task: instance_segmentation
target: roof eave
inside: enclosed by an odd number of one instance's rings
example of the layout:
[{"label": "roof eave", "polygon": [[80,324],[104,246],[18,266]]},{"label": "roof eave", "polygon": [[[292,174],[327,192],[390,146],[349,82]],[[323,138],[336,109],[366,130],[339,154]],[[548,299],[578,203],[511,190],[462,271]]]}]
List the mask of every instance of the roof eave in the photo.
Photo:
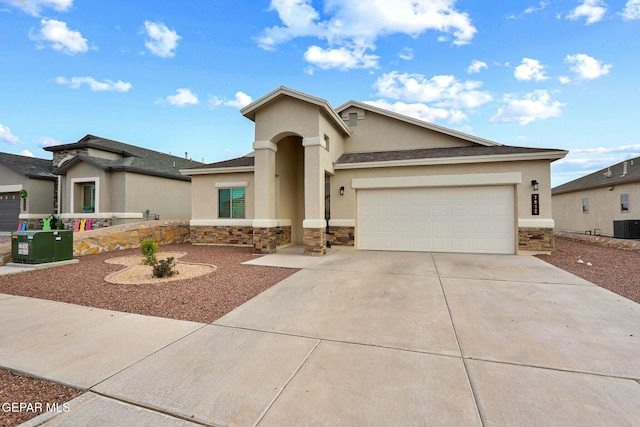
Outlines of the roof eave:
[{"label": "roof eave", "polygon": [[221,174],[231,173],[254,172],[255,168],[254,166],[241,166],[239,167],[213,168],[187,169],[181,169],[180,172],[181,174],[190,176],[195,175]]},{"label": "roof eave", "polygon": [[333,108],[325,99],[319,98],[282,86],[241,109],[240,111],[242,115],[255,122],[255,115],[258,110],[272,101],[281,96],[286,96],[319,106],[329,115],[343,132],[348,136],[352,135],[352,131],[341,118],[339,114]]},{"label": "roof eave", "polygon": [[369,168],[392,167],[424,166],[435,165],[460,164],[501,162],[510,161],[557,160],[564,157],[569,152],[562,150],[558,150],[558,152],[549,152],[527,153],[492,155],[446,157],[383,161],[344,163],[339,163],[334,165],[334,169],[360,169]]}]

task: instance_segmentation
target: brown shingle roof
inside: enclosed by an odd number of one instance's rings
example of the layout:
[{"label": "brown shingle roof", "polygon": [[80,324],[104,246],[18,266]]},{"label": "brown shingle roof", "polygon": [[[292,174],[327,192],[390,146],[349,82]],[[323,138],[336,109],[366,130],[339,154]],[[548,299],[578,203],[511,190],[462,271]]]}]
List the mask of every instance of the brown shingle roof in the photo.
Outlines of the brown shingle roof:
[{"label": "brown shingle roof", "polygon": [[[558,194],[601,187],[609,186],[617,184],[640,181],[640,157],[636,157],[616,164],[556,187],[552,188],[552,194]],[[624,163],[627,163],[626,174],[624,172]]]},{"label": "brown shingle roof", "polygon": [[520,154],[545,153],[554,154],[559,154],[565,151],[554,149],[536,148],[509,146],[504,146],[475,146],[420,149],[368,152],[345,153],[337,160],[336,164],[342,164],[393,161],[427,159],[461,157],[486,156]]}]

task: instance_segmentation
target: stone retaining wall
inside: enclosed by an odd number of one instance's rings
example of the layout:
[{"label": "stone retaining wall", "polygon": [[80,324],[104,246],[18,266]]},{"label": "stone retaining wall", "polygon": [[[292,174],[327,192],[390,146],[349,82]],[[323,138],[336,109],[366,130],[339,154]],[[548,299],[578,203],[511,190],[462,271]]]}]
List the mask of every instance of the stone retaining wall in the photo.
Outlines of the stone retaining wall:
[{"label": "stone retaining wall", "polygon": [[584,234],[561,231],[556,231],[555,235],[558,237],[581,242],[619,249],[627,250],[640,251],[640,240],[633,240],[619,239],[610,237]]},{"label": "stone retaining wall", "polygon": [[150,221],[119,225],[82,232],[74,232],[74,256],[79,256],[109,251],[113,251],[140,247],[142,240],[151,239],[160,245],[179,243],[190,241],[189,221]]}]

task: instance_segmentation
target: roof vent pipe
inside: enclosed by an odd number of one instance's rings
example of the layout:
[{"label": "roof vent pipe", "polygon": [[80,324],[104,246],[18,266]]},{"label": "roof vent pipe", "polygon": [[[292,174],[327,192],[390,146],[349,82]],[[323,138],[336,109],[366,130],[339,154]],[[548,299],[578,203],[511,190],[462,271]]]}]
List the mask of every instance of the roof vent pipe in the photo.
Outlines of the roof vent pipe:
[{"label": "roof vent pipe", "polygon": [[628,163],[629,162],[625,161],[623,163],[623,172],[621,176],[622,177],[626,176],[628,172]]}]

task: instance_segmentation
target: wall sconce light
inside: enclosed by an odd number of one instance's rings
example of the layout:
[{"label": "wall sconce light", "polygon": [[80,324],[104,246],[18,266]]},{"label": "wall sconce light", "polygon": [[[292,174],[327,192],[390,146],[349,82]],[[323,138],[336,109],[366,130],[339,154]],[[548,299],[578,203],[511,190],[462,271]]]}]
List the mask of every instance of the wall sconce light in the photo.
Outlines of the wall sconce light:
[{"label": "wall sconce light", "polygon": [[341,186],[339,190],[340,196],[343,196],[345,191],[345,187],[343,186]]},{"label": "wall sconce light", "polygon": [[533,189],[533,191],[538,191],[539,188],[539,184],[537,180],[531,180],[531,184]]}]

